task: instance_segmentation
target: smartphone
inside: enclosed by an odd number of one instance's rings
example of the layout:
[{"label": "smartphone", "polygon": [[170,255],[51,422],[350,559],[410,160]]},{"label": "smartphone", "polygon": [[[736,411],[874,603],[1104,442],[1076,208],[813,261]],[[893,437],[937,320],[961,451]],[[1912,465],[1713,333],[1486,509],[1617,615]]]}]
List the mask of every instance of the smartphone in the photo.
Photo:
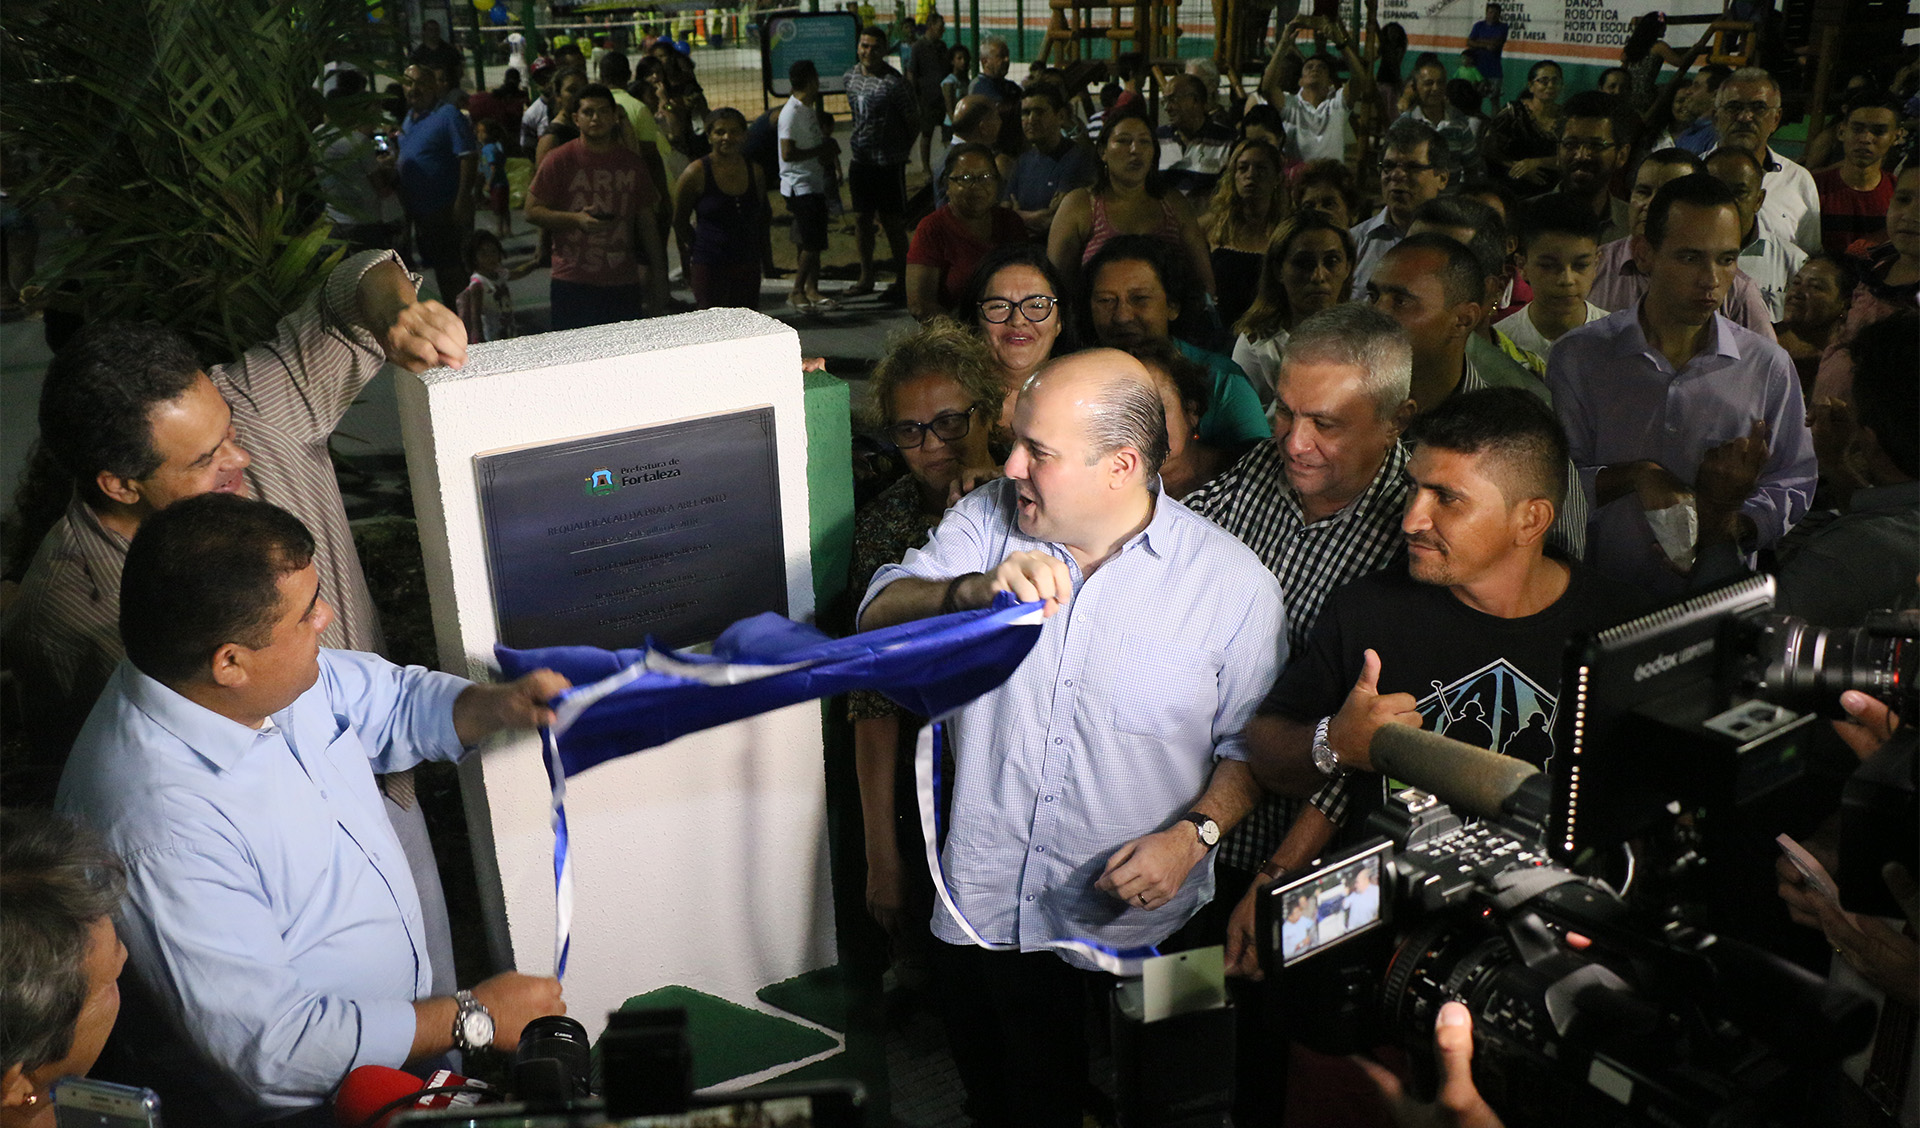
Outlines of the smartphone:
[{"label": "smartphone", "polygon": [[391,155],[392,145],[385,133],[374,133],[373,138],[373,144],[376,154],[382,156]]},{"label": "smartphone", "polygon": [[161,1128],[160,1097],[150,1089],[138,1088],[78,1077],[69,1077],[56,1082],[51,1091],[57,1128]]}]

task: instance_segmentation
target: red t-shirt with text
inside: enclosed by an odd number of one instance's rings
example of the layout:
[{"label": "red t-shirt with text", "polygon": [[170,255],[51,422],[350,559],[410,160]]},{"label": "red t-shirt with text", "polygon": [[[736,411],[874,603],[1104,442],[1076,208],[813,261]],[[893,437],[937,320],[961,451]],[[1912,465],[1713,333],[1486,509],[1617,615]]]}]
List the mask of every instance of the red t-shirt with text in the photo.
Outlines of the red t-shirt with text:
[{"label": "red t-shirt with text", "polygon": [[620,222],[599,235],[580,231],[554,232],[552,247],[552,277],[562,281],[591,285],[637,285],[642,264],[634,221],[645,215],[648,223],[657,198],[647,167],[638,154],[618,144],[603,152],[590,151],[583,140],[577,139],[551,150],[530,185],[529,194],[546,207],[566,212],[591,212],[597,216],[617,218]]}]

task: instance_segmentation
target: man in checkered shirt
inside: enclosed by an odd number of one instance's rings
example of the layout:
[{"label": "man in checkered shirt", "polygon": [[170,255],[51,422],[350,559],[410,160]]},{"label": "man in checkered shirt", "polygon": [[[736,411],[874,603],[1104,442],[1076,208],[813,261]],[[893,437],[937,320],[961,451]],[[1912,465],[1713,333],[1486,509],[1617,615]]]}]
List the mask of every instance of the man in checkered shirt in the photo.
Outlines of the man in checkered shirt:
[{"label": "man in checkered shirt", "polygon": [[[1402,535],[1408,550],[1407,566],[1389,568],[1350,582],[1328,596],[1307,641],[1284,672],[1246,732],[1255,777],[1272,793],[1312,797],[1262,874],[1275,877],[1318,856],[1342,826],[1357,831],[1383,794],[1368,748],[1373,733],[1384,724],[1408,724],[1544,766],[1550,757],[1564,651],[1570,637],[1618,624],[1652,609],[1645,593],[1594,572],[1550,546],[1548,533],[1569,490],[1565,434],[1552,410],[1524,389],[1494,388],[1456,394],[1410,423]],[[1244,904],[1229,927],[1228,950],[1244,967],[1252,934],[1250,906]]]},{"label": "man in checkered shirt", "polygon": [[[1400,525],[1407,492],[1406,453],[1397,440],[1415,406],[1409,396],[1413,354],[1407,334],[1394,319],[1368,306],[1346,303],[1303,320],[1289,339],[1272,409],[1275,438],[1252,449],[1228,470],[1186,498],[1184,504],[1239,537],[1278,578],[1287,602],[1289,651],[1301,652],[1328,593],[1348,581],[1397,563],[1405,551]],[[1223,912],[1242,901],[1302,807],[1302,799],[1269,795],[1221,843],[1216,861],[1217,905]],[[1235,1122],[1274,1123],[1284,1105],[1284,1071],[1273,1070],[1267,1008],[1248,998],[1238,1008],[1241,1071],[1236,1083]],[[1251,951],[1244,949],[1243,973],[1256,966]]]},{"label": "man in checkered shirt", "polygon": [[[1232,467],[1185,499],[1185,504],[1245,542],[1280,581],[1287,603],[1290,652],[1299,652],[1327,595],[1341,584],[1394,563],[1405,552],[1399,524],[1406,497],[1405,454],[1397,440],[1415,406],[1408,396],[1413,354],[1406,334],[1393,319],[1367,306],[1346,303],[1303,320],[1289,340],[1273,407],[1274,440],[1253,448]],[[1282,839],[1299,802],[1271,796],[1222,842],[1215,867],[1221,900],[1234,902]]]}]

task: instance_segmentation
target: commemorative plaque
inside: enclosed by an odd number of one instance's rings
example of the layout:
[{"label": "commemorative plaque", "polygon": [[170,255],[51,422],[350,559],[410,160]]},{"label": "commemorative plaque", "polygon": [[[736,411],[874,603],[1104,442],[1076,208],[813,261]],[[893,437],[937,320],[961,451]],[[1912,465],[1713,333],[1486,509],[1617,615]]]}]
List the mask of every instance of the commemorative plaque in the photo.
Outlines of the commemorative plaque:
[{"label": "commemorative plaque", "polygon": [[773,409],[769,407],[475,456],[500,642],[518,649],[583,644],[610,649],[638,647],[649,634],[668,646],[682,647],[710,641],[735,620],[764,611],[788,612]]}]

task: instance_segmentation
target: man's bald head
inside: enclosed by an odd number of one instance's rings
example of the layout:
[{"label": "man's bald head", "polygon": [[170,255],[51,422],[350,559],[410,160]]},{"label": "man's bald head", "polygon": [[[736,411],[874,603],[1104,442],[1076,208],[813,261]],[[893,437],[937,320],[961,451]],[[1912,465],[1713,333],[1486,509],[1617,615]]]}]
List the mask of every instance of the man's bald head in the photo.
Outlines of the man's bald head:
[{"label": "man's bald head", "polygon": [[969,94],[961,98],[955,105],[953,116],[953,130],[958,135],[970,138],[988,124],[989,119],[997,119],[997,107],[994,101],[982,95]]},{"label": "man's bald head", "polygon": [[1117,349],[1090,349],[1052,361],[1030,377],[1021,395],[1035,400],[1035,411],[1073,410],[1087,443],[1087,462],[1091,464],[1125,447],[1140,453],[1146,481],[1156,476],[1169,451],[1164,409],[1154,377],[1139,360]]}]

